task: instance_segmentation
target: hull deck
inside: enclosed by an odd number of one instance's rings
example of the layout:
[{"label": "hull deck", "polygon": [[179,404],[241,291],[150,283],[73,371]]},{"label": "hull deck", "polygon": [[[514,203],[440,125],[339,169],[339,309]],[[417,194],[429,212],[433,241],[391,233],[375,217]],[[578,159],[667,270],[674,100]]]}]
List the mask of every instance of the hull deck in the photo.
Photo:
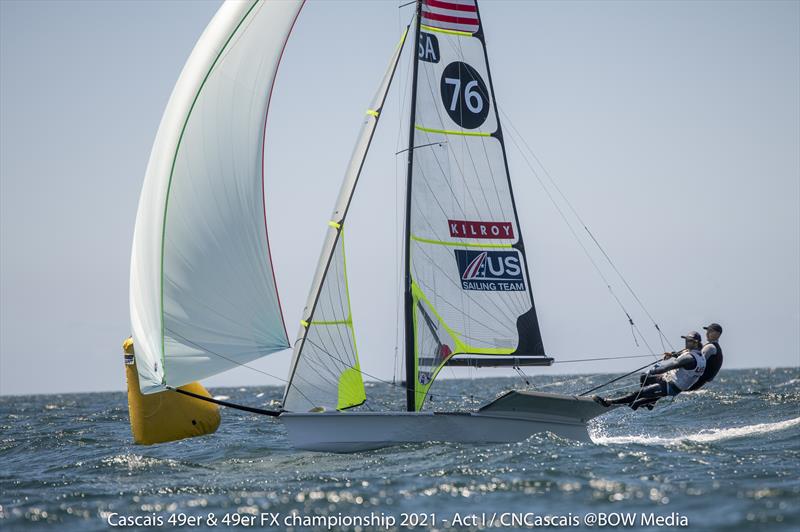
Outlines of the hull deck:
[{"label": "hull deck", "polygon": [[352,452],[370,450],[400,444],[434,441],[468,443],[509,443],[523,440],[536,433],[551,432],[560,436],[586,442],[591,441],[586,427],[589,420],[609,411],[588,398],[523,391],[512,391],[474,412],[352,412],[284,413],[279,418],[285,425],[294,448],[316,451],[339,452]]}]

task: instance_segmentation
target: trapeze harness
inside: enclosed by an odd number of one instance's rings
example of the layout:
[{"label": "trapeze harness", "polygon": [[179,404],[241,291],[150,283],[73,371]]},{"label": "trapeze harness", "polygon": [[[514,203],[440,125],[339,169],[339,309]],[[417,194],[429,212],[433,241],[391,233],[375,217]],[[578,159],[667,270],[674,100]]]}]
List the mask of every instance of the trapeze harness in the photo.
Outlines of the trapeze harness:
[{"label": "trapeze harness", "polygon": [[691,388],[704,374],[706,367],[705,357],[697,349],[689,351],[695,361],[695,366],[692,370],[681,367],[675,369],[665,374],[665,380],[677,387],[681,391],[685,391]]},{"label": "trapeze harness", "polygon": [[[641,386],[638,390],[621,397],[608,401],[609,404],[628,404],[635,410],[642,406],[650,408],[659,399],[666,396],[674,396],[688,389],[703,375],[706,366],[704,357],[699,350],[692,350],[687,352],[692,356],[695,365],[690,369],[679,367],[663,371],[663,377],[659,377],[659,365],[655,367],[653,372],[642,376]],[[666,364],[675,364],[673,360]],[[679,358],[687,354],[683,353]]]},{"label": "trapeze harness", "polygon": [[713,345],[716,350],[715,354],[705,361],[705,371],[700,377],[689,389],[691,391],[697,390],[715,378],[721,368],[723,361],[723,352],[718,342],[710,342],[706,345]]}]

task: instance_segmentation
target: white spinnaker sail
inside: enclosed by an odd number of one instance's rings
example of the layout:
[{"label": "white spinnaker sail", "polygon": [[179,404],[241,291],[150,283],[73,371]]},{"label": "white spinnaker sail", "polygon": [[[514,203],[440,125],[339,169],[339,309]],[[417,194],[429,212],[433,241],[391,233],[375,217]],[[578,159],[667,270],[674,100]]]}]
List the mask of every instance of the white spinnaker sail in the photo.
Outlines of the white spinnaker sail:
[{"label": "white spinnaker sail", "polygon": [[280,57],[304,0],[270,1],[228,1],[223,4],[196,44],[176,84],[161,121],[148,164],[137,214],[131,262],[130,297],[131,323],[142,392],[151,393],[200,379],[289,347],[273,272],[266,227],[263,182],[263,150],[266,114]]},{"label": "white spinnaker sail", "polygon": [[449,357],[456,354],[509,355],[545,355],[534,307],[526,259],[507,168],[501,128],[485,48],[484,36],[475,0],[422,0],[419,33],[415,93],[410,178],[409,224],[410,315],[414,353],[413,409],[420,409],[433,379]]},{"label": "white spinnaker sail", "polygon": [[379,87],[366,114],[358,139],[351,157],[329,225],[314,278],[310,290],[294,349],[283,405],[285,410],[299,412],[315,408],[344,409],[359,405],[366,399],[357,353],[347,282],[343,232],[346,215],[404,45],[408,30],[406,29],[397,47]]}]

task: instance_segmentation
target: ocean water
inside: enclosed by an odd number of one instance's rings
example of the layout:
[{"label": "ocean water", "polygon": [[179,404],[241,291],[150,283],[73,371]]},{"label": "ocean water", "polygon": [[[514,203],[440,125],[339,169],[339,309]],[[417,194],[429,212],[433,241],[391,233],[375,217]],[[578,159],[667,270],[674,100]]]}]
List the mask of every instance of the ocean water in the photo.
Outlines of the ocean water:
[{"label": "ocean water", "polygon": [[[800,380],[798,369],[724,370],[715,382],[699,393],[682,395],[650,412],[618,409],[595,421],[591,431],[594,443],[580,443],[545,434],[514,444],[476,446],[442,443],[408,445],[348,455],[292,451],[282,425],[272,419],[224,408],[222,425],[215,435],[156,446],[133,445],[124,393],[102,393],[0,397],[0,530],[56,527],[60,530],[105,530],[129,517],[144,526],[162,518],[164,530],[184,522],[183,529],[221,529],[249,528],[248,516],[271,525],[270,513],[281,520],[277,530],[286,527],[286,516],[371,519],[363,529],[419,524],[418,529],[466,528],[531,529],[547,515],[567,529],[588,529],[587,514],[613,521],[616,515],[632,515],[637,521],[625,529],[644,530],[687,529],[696,530],[800,530]],[[439,381],[432,406],[446,411],[475,401],[466,397],[526,386],[520,378]],[[608,376],[531,376],[532,389],[574,393],[606,380]],[[211,389],[212,393],[245,404],[263,406],[282,394],[277,387]],[[376,404],[389,405],[400,398],[396,389],[384,384],[368,384],[368,394]],[[353,529],[353,521],[316,521],[316,529]]]}]

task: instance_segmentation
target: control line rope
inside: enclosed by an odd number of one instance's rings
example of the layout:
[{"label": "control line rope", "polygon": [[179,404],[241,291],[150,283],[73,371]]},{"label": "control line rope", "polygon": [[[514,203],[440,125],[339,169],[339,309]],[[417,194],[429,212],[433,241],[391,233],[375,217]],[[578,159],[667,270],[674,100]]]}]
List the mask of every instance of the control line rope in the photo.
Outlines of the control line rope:
[{"label": "control line rope", "polygon": [[645,365],[630,372],[618,377],[599,385],[579,394],[579,396],[584,396],[590,393],[606,386],[610,384],[618,381],[657,363],[657,362],[652,362]]}]

